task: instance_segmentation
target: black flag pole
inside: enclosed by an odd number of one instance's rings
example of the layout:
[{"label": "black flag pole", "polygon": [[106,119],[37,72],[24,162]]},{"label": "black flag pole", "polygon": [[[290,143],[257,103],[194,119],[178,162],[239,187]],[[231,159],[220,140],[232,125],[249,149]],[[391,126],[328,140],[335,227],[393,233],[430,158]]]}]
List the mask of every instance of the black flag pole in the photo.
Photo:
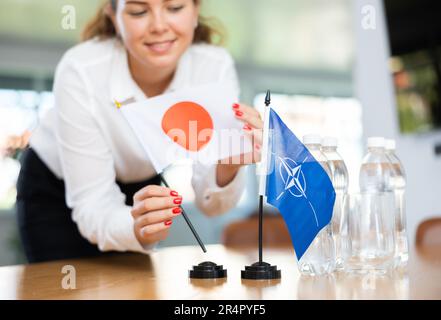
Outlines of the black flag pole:
[{"label": "black flag pole", "polygon": [[259,261],[250,266],[246,266],[244,271],[242,269],[241,275],[242,279],[251,280],[262,280],[281,279],[281,271],[277,270],[277,266],[273,266],[263,261],[263,216],[264,194],[262,187],[265,182],[267,171],[268,137],[268,133],[269,107],[271,103],[271,95],[270,90],[268,90],[265,99],[265,109],[264,124],[263,137],[262,160],[261,158],[262,165],[265,169],[261,172],[259,194],[259,214],[258,235],[258,239]]},{"label": "black flag pole", "polygon": [[[258,232],[259,238],[259,263],[262,264],[263,260],[263,199],[264,201],[263,196],[261,193],[259,196],[259,228]],[[268,109],[268,108],[271,103],[271,97],[270,90],[268,90],[265,97],[265,108]],[[265,160],[264,165],[267,165],[266,162],[267,159],[262,159],[264,162]],[[267,109],[266,112],[268,111]]]},{"label": "black flag pole", "polygon": [[[207,251],[204,244],[200,238],[198,234],[190,220],[183,207],[181,206],[182,211],[182,215],[187,224],[197,241],[204,253],[208,252]],[[162,174],[160,174],[160,178],[163,184],[168,188],[169,188],[169,186],[167,182],[164,178]]]}]

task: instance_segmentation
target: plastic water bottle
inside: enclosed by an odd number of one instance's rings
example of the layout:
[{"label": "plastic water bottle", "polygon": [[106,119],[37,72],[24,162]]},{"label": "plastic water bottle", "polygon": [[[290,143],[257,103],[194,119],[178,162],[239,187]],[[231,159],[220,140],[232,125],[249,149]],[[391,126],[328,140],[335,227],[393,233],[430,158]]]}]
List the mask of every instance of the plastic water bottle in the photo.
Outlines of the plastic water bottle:
[{"label": "plastic water bottle", "polygon": [[404,200],[406,184],[406,179],[403,165],[396,155],[396,144],[394,140],[386,140],[385,148],[388,158],[392,165],[393,170],[392,185],[395,197],[395,210],[396,208],[395,217],[395,264],[397,267],[406,265],[408,261],[408,241],[406,227],[406,223],[405,202]]},{"label": "plastic water bottle", "polygon": [[[331,222],[328,225],[321,230],[302,257],[299,262],[299,269],[302,274],[309,275],[320,275],[332,273],[335,268],[335,251],[334,240],[332,236]],[[321,151],[321,137],[317,135],[307,135],[303,137],[303,142],[313,156],[320,164],[330,177],[332,181],[331,171],[328,164],[325,156]]]},{"label": "plastic water bottle", "polygon": [[368,139],[368,152],[362,161],[362,167],[361,165],[359,184],[360,182],[360,191],[367,193],[392,192],[392,178],[393,174],[392,169],[392,165],[385,151],[385,139],[381,137],[372,137]]},{"label": "plastic water bottle", "polygon": [[360,187],[360,203],[357,212],[351,214],[351,218],[358,218],[350,225],[356,225],[358,229],[358,234],[352,240],[352,250],[355,250],[359,259],[359,266],[364,270],[383,272],[388,271],[393,265],[395,244],[394,243],[394,196],[391,182],[393,174],[392,166],[385,152],[384,146],[385,142],[384,138],[378,137],[368,138],[368,153],[364,158],[361,166],[359,179]]},{"label": "plastic water bottle", "polygon": [[337,150],[338,140],[333,137],[325,137],[322,141],[322,153],[326,156],[331,172],[333,185],[336,193],[336,197],[333,214],[332,223],[332,230],[336,252],[336,270],[343,270],[347,259],[350,253],[350,242],[348,224],[348,194],[349,178],[347,168],[343,159]]}]

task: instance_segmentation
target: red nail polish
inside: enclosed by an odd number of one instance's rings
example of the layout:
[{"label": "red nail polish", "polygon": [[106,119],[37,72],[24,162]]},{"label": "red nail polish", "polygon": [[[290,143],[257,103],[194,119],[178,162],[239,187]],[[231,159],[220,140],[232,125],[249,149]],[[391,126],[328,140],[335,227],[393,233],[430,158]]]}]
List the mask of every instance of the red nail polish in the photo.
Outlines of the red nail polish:
[{"label": "red nail polish", "polygon": [[164,223],[166,226],[170,226],[172,224],[172,220],[169,220]]},{"label": "red nail polish", "polygon": [[182,209],[178,207],[176,208],[175,208],[172,210],[173,214],[178,214],[182,212]]},{"label": "red nail polish", "polygon": [[239,104],[235,103],[234,105],[233,103],[233,108],[236,109],[237,109],[241,106]]},{"label": "red nail polish", "polygon": [[173,200],[173,203],[176,204],[181,204],[182,202],[182,198],[177,198]]},{"label": "red nail polish", "polygon": [[170,194],[172,196],[178,196],[178,192],[174,191],[171,191]]},{"label": "red nail polish", "polygon": [[250,126],[246,125],[242,128],[245,130],[250,131],[252,128]]},{"label": "red nail polish", "polygon": [[243,112],[239,111],[237,111],[235,112],[236,116],[241,117],[243,114]]}]

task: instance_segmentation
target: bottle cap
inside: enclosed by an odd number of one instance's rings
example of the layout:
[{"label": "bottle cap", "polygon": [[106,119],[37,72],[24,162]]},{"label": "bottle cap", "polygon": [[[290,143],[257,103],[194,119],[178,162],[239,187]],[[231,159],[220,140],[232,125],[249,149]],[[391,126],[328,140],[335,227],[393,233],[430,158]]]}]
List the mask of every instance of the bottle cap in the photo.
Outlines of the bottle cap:
[{"label": "bottle cap", "polygon": [[303,143],[306,144],[321,144],[321,137],[319,135],[313,134],[310,134],[303,136]]},{"label": "bottle cap", "polygon": [[369,140],[368,141],[367,145],[368,147],[377,148],[383,148],[385,144],[385,139],[382,137],[371,137],[367,139]]},{"label": "bottle cap", "polygon": [[337,138],[328,136],[327,136],[322,139],[322,143],[321,143],[323,147],[336,147],[338,146],[338,142]]},{"label": "bottle cap", "polygon": [[396,148],[396,144],[395,140],[391,139],[387,139],[385,142],[385,149],[388,150],[394,151]]}]

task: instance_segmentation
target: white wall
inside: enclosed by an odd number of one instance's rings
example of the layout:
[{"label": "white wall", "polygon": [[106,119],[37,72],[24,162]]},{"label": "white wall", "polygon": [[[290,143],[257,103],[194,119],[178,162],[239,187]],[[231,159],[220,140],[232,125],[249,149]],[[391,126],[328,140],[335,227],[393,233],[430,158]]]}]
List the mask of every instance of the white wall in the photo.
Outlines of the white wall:
[{"label": "white wall", "polygon": [[[363,107],[363,114],[364,138],[376,135],[395,138],[397,142],[397,152],[403,163],[406,171],[408,184],[406,202],[409,239],[413,244],[418,224],[429,217],[441,214],[441,158],[434,155],[434,145],[441,142],[441,132],[424,135],[414,135],[404,136],[400,134],[398,122],[397,109],[393,84],[388,63],[390,52],[383,4],[383,0],[354,0],[354,20],[356,40],[356,54],[354,70],[354,90]],[[376,14],[376,30],[367,30],[363,28],[362,21],[364,15],[361,9],[366,6],[374,6]]]}]

